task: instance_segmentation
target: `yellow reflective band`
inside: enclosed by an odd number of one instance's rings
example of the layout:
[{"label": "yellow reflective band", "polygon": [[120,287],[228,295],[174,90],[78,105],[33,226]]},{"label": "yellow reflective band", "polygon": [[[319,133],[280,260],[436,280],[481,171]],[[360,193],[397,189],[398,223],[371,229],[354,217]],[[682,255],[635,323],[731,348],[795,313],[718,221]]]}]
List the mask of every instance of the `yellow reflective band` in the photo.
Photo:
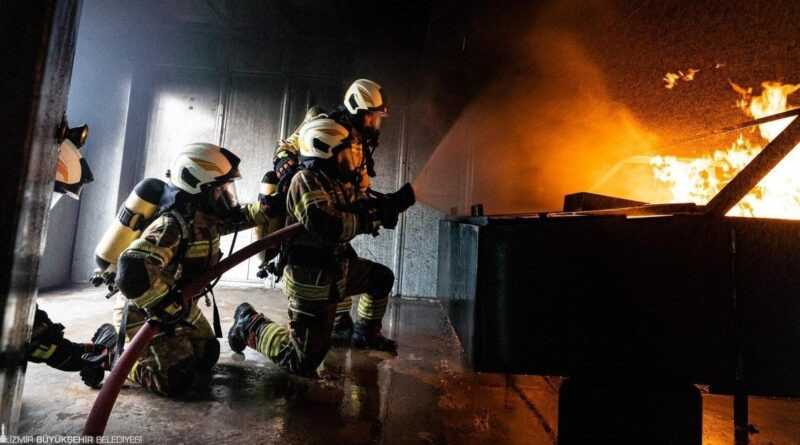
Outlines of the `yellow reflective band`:
[{"label": "yellow reflective band", "polygon": [[45,345],[39,345],[31,354],[31,356],[44,360],[50,358],[57,348],[57,345],[53,344],[49,346],[49,348]]},{"label": "yellow reflective band", "polygon": [[[190,243],[185,255],[185,258],[203,258],[209,256],[209,241],[199,241],[197,242]],[[216,237],[210,246],[211,249],[210,253],[214,254],[219,251],[219,237]]]},{"label": "yellow reflective band", "polygon": [[264,327],[259,336],[257,347],[257,350],[274,361],[277,359],[284,344],[289,341],[289,330],[274,323],[269,323]]},{"label": "yellow reflective band", "polygon": [[169,291],[166,291],[159,293],[151,291],[146,291],[142,296],[133,299],[133,302],[139,307],[143,309],[147,309],[151,307],[166,295]]},{"label": "yellow reflective band", "polygon": [[329,198],[328,194],[322,190],[312,190],[303,194],[300,201],[296,203],[294,212],[296,217],[301,221],[304,220],[307,213],[308,206],[323,202],[327,202]]},{"label": "yellow reflective band", "polygon": [[160,252],[167,249],[155,247],[149,243],[145,242],[136,242],[135,240],[127,250],[131,252],[139,253],[145,255],[155,255],[161,258]]},{"label": "yellow reflective band", "polygon": [[127,377],[129,381],[136,382],[136,378],[137,370],[139,366],[139,361],[137,360],[132,367]]},{"label": "yellow reflective band", "polygon": [[379,312],[381,313],[373,312],[369,312],[369,313],[358,310],[358,314],[361,318],[370,320],[381,319],[383,316],[385,312]]},{"label": "yellow reflective band", "polygon": [[[191,319],[189,322],[189,323],[193,325],[201,318],[202,314],[198,309],[196,313]],[[195,308],[197,308],[196,305]]]},{"label": "yellow reflective band", "polygon": [[359,307],[385,307],[388,302],[388,298],[381,299],[375,300],[365,295],[360,298],[359,303]]},{"label": "yellow reflective band", "polygon": [[156,363],[158,366],[158,370],[162,370],[162,366],[157,354],[153,346],[150,346],[150,350],[154,359],[155,359]]},{"label": "yellow reflective band", "polygon": [[288,275],[288,274],[284,274],[284,284],[286,292],[291,296],[298,298],[309,300],[325,300],[329,299],[330,293],[330,285],[317,286],[300,283],[294,280]]},{"label": "yellow reflective band", "polygon": [[347,299],[342,301],[337,304],[337,308],[336,309],[337,313],[342,312],[349,312],[350,309],[352,305],[352,301],[351,299]]},{"label": "yellow reflective band", "polygon": [[162,256],[155,252],[151,253],[147,253],[139,251],[136,249],[131,249],[130,252],[136,253],[140,255],[145,258],[149,258],[154,260],[158,267],[163,267],[168,261]]},{"label": "yellow reflective band", "polygon": [[367,319],[377,319],[382,318],[385,312],[388,301],[388,299],[383,299],[375,301],[365,295],[360,299],[357,311],[358,315]]},{"label": "yellow reflective band", "polygon": [[247,205],[247,209],[252,221],[256,224],[262,224],[268,221],[268,216],[263,212],[259,203],[252,203]]}]

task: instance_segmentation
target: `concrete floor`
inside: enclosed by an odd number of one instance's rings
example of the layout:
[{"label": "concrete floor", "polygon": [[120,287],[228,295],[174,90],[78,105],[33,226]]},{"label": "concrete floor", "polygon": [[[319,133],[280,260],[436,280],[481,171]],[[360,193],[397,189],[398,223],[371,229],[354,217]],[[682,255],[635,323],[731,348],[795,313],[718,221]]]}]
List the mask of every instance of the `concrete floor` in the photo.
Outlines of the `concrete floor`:
[{"label": "concrete floor", "polygon": [[[433,443],[468,443],[553,444],[557,435],[557,390],[561,379],[553,378],[476,374],[465,368],[460,347],[436,301],[393,299],[384,322],[384,331],[400,343],[399,355],[355,350],[342,346],[333,348],[325,361],[330,375],[324,380],[297,378],[284,373],[258,353],[248,349],[242,362],[222,339],[222,356],[212,375],[198,382],[190,395],[173,400],[149,393],[133,383],[123,389],[106,430],[107,434],[141,436],[145,443]],[[40,364],[30,364],[26,377],[19,435],[79,434],[97,391],[85,387],[77,374],[66,374]],[[111,302],[103,298],[103,290],[82,286],[76,286],[40,294],[39,303],[54,321],[66,325],[66,337],[76,341],[88,340],[100,323],[110,320]],[[753,444],[800,444],[800,400],[750,398],[751,422],[759,432],[750,437]],[[217,293],[224,333],[229,328],[234,307],[246,300],[278,321],[286,321],[285,299],[280,291],[252,287],[219,285]],[[703,444],[732,444],[732,400],[728,397],[704,395]],[[210,320],[212,311],[203,308]]]}]

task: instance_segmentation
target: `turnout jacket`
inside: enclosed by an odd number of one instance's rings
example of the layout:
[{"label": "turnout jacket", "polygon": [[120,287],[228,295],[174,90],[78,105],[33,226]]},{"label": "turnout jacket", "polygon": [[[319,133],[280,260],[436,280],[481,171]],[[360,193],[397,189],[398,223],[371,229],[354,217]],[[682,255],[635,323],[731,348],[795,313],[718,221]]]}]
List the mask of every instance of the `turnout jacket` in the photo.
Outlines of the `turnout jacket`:
[{"label": "turnout jacket", "polygon": [[376,210],[369,206],[364,194],[349,183],[344,183],[319,170],[300,169],[293,177],[287,195],[287,225],[298,221],[306,228],[305,233],[300,233],[289,242],[287,264],[284,269],[284,287],[289,296],[310,299],[328,299],[333,282],[344,287],[343,279],[347,271],[347,258],[352,250],[349,246],[349,241],[359,234],[373,233],[381,225]]},{"label": "turnout jacket", "polygon": [[[118,263],[117,285],[124,296],[133,301],[139,308],[148,309],[158,305],[178,281],[191,279],[217,263],[222,256],[219,244],[221,236],[237,230],[237,226],[214,215],[197,210],[189,205],[188,210],[183,212],[173,211],[164,213],[147,226],[140,237],[131,243],[121,254]],[[257,203],[243,205],[246,220],[238,226],[238,230],[244,230],[267,222],[268,218],[261,205]]]}]

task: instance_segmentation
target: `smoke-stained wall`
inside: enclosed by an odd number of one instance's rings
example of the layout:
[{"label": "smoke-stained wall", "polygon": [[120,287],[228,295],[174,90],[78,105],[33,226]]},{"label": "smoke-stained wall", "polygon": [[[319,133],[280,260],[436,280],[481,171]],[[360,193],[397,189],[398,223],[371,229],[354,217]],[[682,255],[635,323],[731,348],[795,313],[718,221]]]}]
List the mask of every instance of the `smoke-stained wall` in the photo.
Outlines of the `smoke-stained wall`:
[{"label": "smoke-stained wall", "polygon": [[[72,250],[72,262],[54,261],[41,272],[54,278],[48,284],[62,284],[69,273],[72,281],[83,282],[93,273],[95,245],[134,185],[145,176],[163,178],[174,151],[184,143],[201,140],[222,144],[241,156],[243,179],[236,184],[241,202],[255,200],[262,175],[270,168],[276,141],[295,130],[309,105],[331,108],[339,103],[348,84],[358,78],[370,78],[382,84],[389,98],[390,115],[383,123],[381,144],[376,154],[378,176],[373,187],[382,191],[393,191],[412,178],[427,156],[433,142],[412,136],[420,127],[412,109],[418,94],[419,54],[325,40],[293,39],[290,34],[273,39],[271,34],[254,30],[263,22],[249,23],[256,14],[278,13],[258,10],[271,7],[262,3],[196,2],[189,16],[184,8],[176,12],[161,2],[86,2],[78,38],[76,75],[70,97],[70,121],[87,121],[92,131],[84,153],[95,174],[95,183],[86,186],[77,213],[77,222],[64,215],[63,232],[74,233],[74,250],[69,236],[55,237],[48,242],[46,256],[61,258]],[[361,236],[353,243],[359,254],[399,270],[397,292],[409,296],[434,296],[437,215],[419,206],[410,211],[396,230],[385,230],[377,237]],[[227,280],[256,281],[256,258],[225,274]],[[238,234],[237,246],[244,246],[253,239],[249,231]],[[231,236],[223,238],[223,251],[229,247]]]}]

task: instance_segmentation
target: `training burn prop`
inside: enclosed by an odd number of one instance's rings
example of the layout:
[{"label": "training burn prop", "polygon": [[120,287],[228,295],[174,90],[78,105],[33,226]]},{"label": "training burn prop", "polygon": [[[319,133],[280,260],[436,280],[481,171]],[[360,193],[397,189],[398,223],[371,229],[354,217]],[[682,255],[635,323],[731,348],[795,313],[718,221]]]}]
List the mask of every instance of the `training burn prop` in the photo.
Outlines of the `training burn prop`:
[{"label": "training burn prop", "polygon": [[[139,330],[115,365],[102,387],[97,397],[84,427],[83,436],[102,436],[117,397],[128,374],[144,349],[158,332],[159,328],[158,323],[148,322]],[[185,300],[184,305],[191,304],[191,299],[196,295],[209,283],[245,260],[298,234],[303,228],[300,223],[295,223],[277,231],[237,251],[211,268],[195,279],[185,284],[181,290]]]},{"label": "training burn prop", "polygon": [[[668,145],[681,145],[692,146],[702,139],[737,131],[740,135],[727,147],[718,147],[712,153],[697,157],[655,156],[650,160],[654,179],[667,187],[671,195],[670,202],[706,204],[710,212],[732,216],[743,216],[800,219],[800,179],[796,173],[800,165],[800,150],[793,150],[790,134],[797,131],[795,127],[800,110],[789,103],[789,96],[800,90],[800,84],[784,84],[777,82],[763,82],[761,95],[752,95],[752,88],[742,88],[732,83],[734,90],[743,96],[735,104],[745,114],[756,119]],[[770,151],[764,145],[764,141],[769,142]],[[778,159],[780,163],[772,163],[771,158]],[[651,201],[645,196],[638,196],[645,201]],[[762,169],[762,164],[769,164],[768,168]],[[756,170],[764,174],[753,175]],[[756,127],[746,131],[740,131],[751,127]]]},{"label": "training burn prop", "polygon": [[469,362],[476,371],[569,377],[559,389],[559,443],[633,442],[636,437],[659,437],[667,443],[702,443],[702,400],[693,383],[708,384],[714,393],[734,394],[735,435],[747,437],[747,395],[800,397],[800,353],[793,343],[783,339],[800,337],[800,313],[796,296],[800,291],[796,265],[800,263],[800,220],[731,216],[731,210],[774,171],[799,154],[800,118],[778,127],[768,144],[716,189],[707,204],[691,202],[648,204],[588,193],[568,195],[563,211],[450,218],[439,223],[437,292],[462,343]]}]

